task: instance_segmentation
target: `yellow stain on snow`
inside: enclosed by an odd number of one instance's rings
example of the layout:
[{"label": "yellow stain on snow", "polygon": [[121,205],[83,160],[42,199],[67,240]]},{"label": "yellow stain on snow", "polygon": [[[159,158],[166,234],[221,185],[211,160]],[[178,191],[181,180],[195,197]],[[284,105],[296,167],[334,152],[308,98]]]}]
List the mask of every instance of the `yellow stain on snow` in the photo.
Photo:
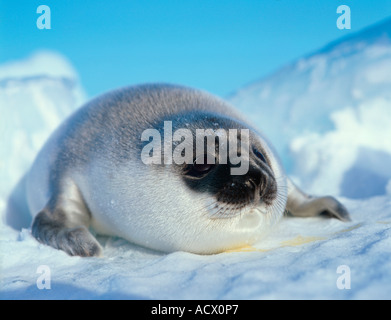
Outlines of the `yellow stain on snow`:
[{"label": "yellow stain on snow", "polygon": [[[249,245],[242,247],[225,251],[225,252],[229,253],[240,252],[265,252],[282,247],[293,246],[301,246],[301,245],[317,241],[326,240],[328,237],[306,236],[298,235],[291,239],[284,241],[280,242],[278,246],[267,249],[259,249]],[[339,234],[349,232],[358,228],[362,226],[364,223],[359,223],[348,228],[336,232],[333,234]],[[391,224],[391,221],[377,221],[377,223],[382,224]]]},{"label": "yellow stain on snow", "polygon": [[269,250],[259,249],[258,249],[250,245],[246,245],[246,246],[234,249],[227,250],[225,251],[226,253],[243,252],[265,252]]},{"label": "yellow stain on snow", "polygon": [[249,245],[235,249],[231,249],[224,252],[228,253],[247,252],[265,252],[282,247],[291,246],[299,246],[304,244],[327,239],[324,237],[318,237],[310,236],[306,237],[299,235],[289,240],[281,242],[278,246],[268,249],[259,249]]},{"label": "yellow stain on snow", "polygon": [[378,221],[375,223],[382,224],[391,224],[391,221]]},{"label": "yellow stain on snow", "polygon": [[359,223],[355,225],[346,229],[340,230],[342,231],[335,232],[335,234],[337,234],[349,232],[358,228],[362,226],[363,224],[364,223]]},{"label": "yellow stain on snow", "polygon": [[280,243],[282,247],[287,246],[299,246],[308,243],[314,242],[315,241],[324,240],[327,238],[323,237],[318,237],[310,236],[306,237],[299,235],[294,238]]}]

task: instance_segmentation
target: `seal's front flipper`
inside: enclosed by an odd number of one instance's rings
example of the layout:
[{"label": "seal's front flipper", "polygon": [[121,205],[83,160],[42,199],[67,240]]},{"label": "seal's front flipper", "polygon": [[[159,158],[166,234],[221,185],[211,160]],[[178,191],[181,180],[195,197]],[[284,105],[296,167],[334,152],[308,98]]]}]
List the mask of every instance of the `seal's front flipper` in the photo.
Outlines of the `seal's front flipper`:
[{"label": "seal's front flipper", "polygon": [[40,242],[53,247],[64,251],[70,255],[76,255],[85,257],[88,256],[97,256],[101,255],[102,249],[97,241],[87,229],[85,226],[81,226],[67,227],[67,223],[58,218],[65,215],[57,211],[53,212],[49,212],[46,208],[38,213],[33,222],[32,231],[33,236]]},{"label": "seal's front flipper", "polygon": [[294,216],[301,217],[309,217],[316,216],[325,215],[339,219],[343,221],[350,221],[350,217],[348,212],[344,206],[337,200],[333,197],[329,196],[319,197],[314,197],[306,194],[302,191],[288,178],[288,198],[286,208],[289,213]]},{"label": "seal's front flipper", "polygon": [[75,185],[68,185],[67,188],[61,192],[57,192],[43,209],[35,216],[32,226],[32,234],[40,242],[64,251],[70,255],[87,256],[97,256],[101,255],[102,250],[100,245],[87,228],[90,222],[90,213],[85,205],[83,200]]}]

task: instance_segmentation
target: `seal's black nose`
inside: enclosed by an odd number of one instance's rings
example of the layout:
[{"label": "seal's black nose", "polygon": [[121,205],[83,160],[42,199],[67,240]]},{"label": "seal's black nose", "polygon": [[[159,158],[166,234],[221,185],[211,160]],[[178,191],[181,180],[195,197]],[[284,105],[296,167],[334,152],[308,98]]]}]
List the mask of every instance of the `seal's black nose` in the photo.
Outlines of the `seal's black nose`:
[{"label": "seal's black nose", "polygon": [[258,167],[251,165],[250,164],[249,169],[246,175],[244,175],[244,179],[250,183],[256,188],[257,188],[260,186],[262,178],[262,171]]},{"label": "seal's black nose", "polygon": [[268,205],[271,205],[273,200],[277,197],[277,185],[273,175],[270,174],[267,170],[263,170],[260,166],[250,165],[248,173],[242,178],[245,179],[245,184],[247,185],[258,194],[262,201]]}]

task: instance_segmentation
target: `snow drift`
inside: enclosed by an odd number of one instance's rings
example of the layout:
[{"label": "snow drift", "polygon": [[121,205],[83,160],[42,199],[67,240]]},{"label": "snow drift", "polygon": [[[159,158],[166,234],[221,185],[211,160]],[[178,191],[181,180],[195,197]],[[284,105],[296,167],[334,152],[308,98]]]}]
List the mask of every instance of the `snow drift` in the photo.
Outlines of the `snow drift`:
[{"label": "snow drift", "polygon": [[229,98],[231,102],[242,109],[265,133],[276,146],[288,171],[296,177],[296,181],[305,189],[317,194],[329,193],[354,198],[360,198],[386,194],[391,178],[391,140],[391,51],[391,20],[387,20],[382,23],[359,33],[331,44],[322,49],[283,68],[274,74],[240,90]]},{"label": "snow drift", "polygon": [[[215,255],[203,256],[181,252],[165,254],[141,248],[116,237],[97,237],[105,251],[103,258],[68,257],[64,252],[39,244],[31,235],[27,228],[15,229],[5,223],[5,210],[9,194],[31,163],[36,153],[52,130],[85,99],[75,71],[62,57],[51,53],[40,53],[29,59],[0,67],[0,97],[2,141],[1,153],[0,226],[0,298],[7,299],[277,299],[391,299],[391,174],[390,169],[391,145],[389,141],[391,124],[390,112],[391,52],[390,38],[391,20],[382,24],[331,45],[282,69],[273,75],[239,91],[230,100],[252,119],[267,134],[279,151],[290,172],[302,186],[313,192],[337,194],[351,213],[352,222],[344,223],[334,219],[312,218],[284,218],[264,241],[251,247]],[[41,289],[37,284],[40,278],[39,268],[42,264],[50,269],[51,289]],[[341,265],[347,273],[340,274]]]},{"label": "snow drift", "polygon": [[35,54],[27,59],[19,62],[10,62],[0,67],[0,110],[1,114],[0,123],[2,142],[2,147],[0,151],[0,166],[3,182],[0,187],[0,193],[3,197],[9,191],[9,187],[13,185],[29,167],[33,158],[51,133],[59,124],[62,120],[78,107],[85,99],[85,94],[78,82],[78,77],[76,72],[70,64],[62,57],[56,54],[48,52],[41,52]]},{"label": "snow drift", "polygon": [[79,83],[77,74],[71,65],[63,56],[49,52],[41,51],[22,61],[12,62],[0,66],[0,112],[2,116],[0,120],[0,127],[2,140],[0,152],[0,178],[2,182],[0,186],[0,211],[5,208],[5,199],[10,195],[12,188],[28,169],[36,155],[52,131],[59,125],[62,120],[78,107],[85,99],[85,94]]}]

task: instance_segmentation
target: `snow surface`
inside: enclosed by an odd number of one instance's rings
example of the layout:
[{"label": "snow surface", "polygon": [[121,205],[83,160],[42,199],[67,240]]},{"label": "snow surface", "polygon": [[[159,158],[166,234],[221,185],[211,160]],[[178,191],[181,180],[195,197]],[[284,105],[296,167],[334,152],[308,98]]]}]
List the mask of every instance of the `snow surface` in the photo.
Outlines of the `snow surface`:
[{"label": "snow surface", "polygon": [[[230,99],[263,129],[280,151],[286,164],[298,183],[314,193],[328,193],[337,195],[351,213],[352,222],[344,223],[334,219],[316,218],[284,218],[264,241],[241,250],[206,256],[180,252],[165,254],[142,248],[115,237],[97,237],[104,249],[104,258],[71,257],[61,251],[39,244],[31,235],[28,229],[16,230],[7,225],[7,202],[10,193],[29,166],[45,139],[59,122],[86,100],[76,72],[62,56],[49,52],[38,53],[26,60],[0,67],[1,148],[0,153],[0,298],[5,299],[391,299],[391,174],[390,170],[391,138],[391,60],[390,21],[355,36],[339,42],[300,60],[255,84],[241,90]],[[36,269],[43,264],[50,268],[51,288],[39,290],[36,283],[40,276]],[[337,286],[347,274],[337,272],[339,266],[349,266],[351,289],[341,289]],[[50,60],[50,66],[40,68]]]}]

